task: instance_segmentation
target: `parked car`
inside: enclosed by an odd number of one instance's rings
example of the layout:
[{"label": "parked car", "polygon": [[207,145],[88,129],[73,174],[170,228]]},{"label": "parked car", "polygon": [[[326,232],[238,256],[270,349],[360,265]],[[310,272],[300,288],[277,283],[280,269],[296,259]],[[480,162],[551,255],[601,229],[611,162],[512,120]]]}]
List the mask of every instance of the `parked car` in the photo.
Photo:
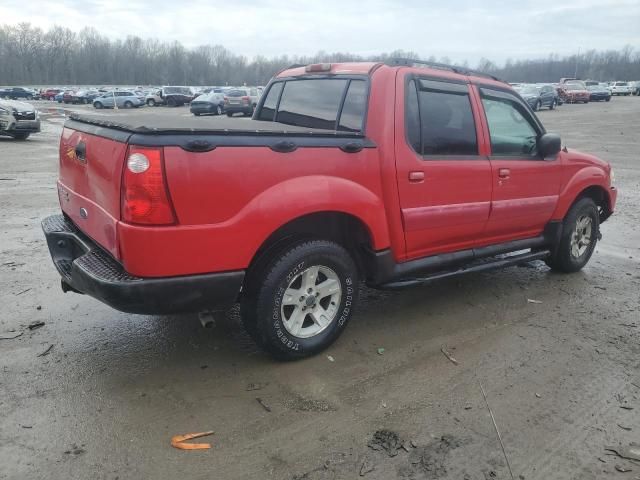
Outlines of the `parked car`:
[{"label": "parked car", "polygon": [[640,95],[640,81],[633,81],[635,82],[631,82],[632,90],[632,94],[638,96]]},{"label": "parked car", "polygon": [[61,137],[58,188],[62,214],[43,219],[43,230],[64,291],[82,292],[118,309],[134,313],[157,314],[184,311],[219,311],[238,301],[246,329],[261,347],[280,359],[294,359],[312,355],[328,347],[343,332],[357,307],[360,281],[377,288],[395,289],[426,284],[437,279],[542,259],[558,272],[577,272],[587,264],[601,236],[600,225],[614,212],[617,194],[610,165],[597,157],[562,147],[560,136],[547,132],[533,111],[508,85],[490,76],[426,63],[416,68],[416,61],[396,60],[385,63],[320,64],[286,69],[270,82],[251,120],[203,124],[200,119],[176,117],[174,125],[161,116],[149,115],[143,126],[138,116],[119,115],[117,127],[89,115],[68,119]]},{"label": "parked car", "polygon": [[136,108],[144,105],[144,101],[132,92],[128,91],[114,91],[116,92],[107,93],[94,99],[93,105],[96,109],[109,108],[114,108],[114,103],[119,108]]},{"label": "parked car", "polygon": [[15,100],[19,99],[30,100],[34,99],[35,93],[33,90],[22,87],[11,87],[0,90],[0,98]]},{"label": "parked car", "polygon": [[225,109],[227,116],[231,117],[236,113],[241,113],[246,116],[252,115],[259,99],[257,88],[252,87],[250,88],[238,88],[230,90],[225,93]]},{"label": "parked car", "polygon": [[0,135],[5,136],[9,136],[18,140],[25,140],[33,133],[40,132],[40,121],[38,113],[34,106],[30,104],[18,101],[10,100],[0,100]]},{"label": "parked car", "polygon": [[63,103],[68,104],[73,103],[73,96],[75,95],[75,91],[71,90],[68,90],[63,93],[62,100]]},{"label": "parked car", "polygon": [[592,85],[586,86],[590,94],[590,101],[607,101],[607,102],[611,100],[611,93],[609,89],[599,84],[595,84],[597,85]]},{"label": "parked car", "polygon": [[45,91],[41,93],[41,98],[45,100],[54,100],[55,96],[63,90],[60,89],[46,89]]},{"label": "parked car", "polygon": [[146,104],[149,106],[155,106],[165,104],[169,106],[180,106],[191,102],[195,96],[189,87],[179,86],[165,86],[160,89],[156,90],[146,97]]},{"label": "parked car", "polygon": [[534,111],[536,111],[543,107],[546,107],[553,111],[557,104],[557,95],[554,88],[550,86],[524,85],[514,89],[519,92],[523,99],[531,106]]},{"label": "parked car", "polygon": [[76,104],[88,104],[92,103],[97,97],[102,95],[96,90],[80,90],[70,95],[70,99],[71,103]]},{"label": "parked car", "polygon": [[191,102],[190,107],[190,111],[196,116],[206,114],[221,115],[225,110],[225,94],[212,92],[201,95]]},{"label": "parked car", "polygon": [[561,87],[563,97],[565,103],[588,103],[590,98],[590,93],[586,86],[583,82],[575,81],[564,83]]},{"label": "parked car", "polygon": [[59,103],[62,103],[65,95],[66,94],[70,95],[70,94],[74,92],[66,90],[60,92],[54,96],[54,100]]},{"label": "parked car", "polygon": [[611,86],[611,91],[612,95],[622,95],[626,96],[631,95],[633,90],[629,83],[621,81],[615,81]]}]

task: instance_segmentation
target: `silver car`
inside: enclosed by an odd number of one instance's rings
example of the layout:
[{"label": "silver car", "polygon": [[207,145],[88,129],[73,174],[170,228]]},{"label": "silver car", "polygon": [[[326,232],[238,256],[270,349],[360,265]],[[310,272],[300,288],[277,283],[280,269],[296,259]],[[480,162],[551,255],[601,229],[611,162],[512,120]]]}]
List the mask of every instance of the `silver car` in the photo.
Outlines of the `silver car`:
[{"label": "silver car", "polygon": [[23,102],[7,100],[0,100],[0,135],[9,136],[19,140],[24,140],[28,138],[30,134],[40,132],[40,121],[38,112],[33,105]]},{"label": "silver car", "polygon": [[128,91],[116,91],[112,92],[106,93],[101,96],[94,99],[93,105],[96,109],[109,108],[114,108],[114,103],[119,108],[136,108],[144,105],[144,99],[138,97],[135,93]]}]

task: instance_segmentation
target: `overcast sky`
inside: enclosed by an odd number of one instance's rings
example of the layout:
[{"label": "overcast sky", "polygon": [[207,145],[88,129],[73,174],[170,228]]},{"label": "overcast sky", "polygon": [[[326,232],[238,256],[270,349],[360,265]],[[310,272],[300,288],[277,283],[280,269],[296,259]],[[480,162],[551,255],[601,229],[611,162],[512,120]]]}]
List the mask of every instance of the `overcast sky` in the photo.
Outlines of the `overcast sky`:
[{"label": "overcast sky", "polygon": [[115,40],[133,34],[146,38],[177,40],[189,47],[205,44],[221,44],[238,54],[274,56],[284,54],[313,54],[320,50],[350,52],[364,55],[401,49],[415,51],[422,56],[448,57],[457,63],[467,59],[474,65],[482,56],[498,62],[511,58],[528,58],[545,56],[551,53],[570,54],[591,49],[619,49],[628,44],[640,50],[640,0],[520,0],[516,1],[416,0],[304,0],[182,0],[0,0],[0,23],[9,24],[28,22],[46,29],[56,23],[78,31],[88,25]]}]

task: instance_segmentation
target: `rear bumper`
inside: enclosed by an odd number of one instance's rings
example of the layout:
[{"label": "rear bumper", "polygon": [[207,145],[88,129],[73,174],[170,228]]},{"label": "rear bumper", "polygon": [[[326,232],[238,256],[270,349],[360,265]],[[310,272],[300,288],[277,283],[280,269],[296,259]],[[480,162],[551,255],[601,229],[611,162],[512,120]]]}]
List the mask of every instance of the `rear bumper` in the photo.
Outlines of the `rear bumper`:
[{"label": "rear bumper", "polygon": [[75,291],[89,295],[118,310],[131,313],[148,314],[163,314],[198,311],[210,309],[218,310],[227,308],[237,301],[244,278],[244,271],[238,271],[175,277],[155,278],[142,278],[133,276],[126,272],[119,263],[94,242],[80,231],[74,224],[62,215],[54,215],[43,219],[42,226],[53,262],[61,276],[63,289]]},{"label": "rear bumper", "polygon": [[225,108],[224,109],[226,113],[252,113],[253,109],[252,105],[241,105],[225,104]]}]

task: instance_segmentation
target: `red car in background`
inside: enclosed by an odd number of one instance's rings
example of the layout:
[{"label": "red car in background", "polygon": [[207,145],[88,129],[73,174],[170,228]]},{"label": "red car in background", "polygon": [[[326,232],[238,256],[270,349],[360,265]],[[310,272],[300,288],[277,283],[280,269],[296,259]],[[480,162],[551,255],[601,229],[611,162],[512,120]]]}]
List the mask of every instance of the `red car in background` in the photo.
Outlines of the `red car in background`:
[{"label": "red car in background", "polygon": [[75,99],[73,99],[75,92],[76,91],[69,90],[64,92],[62,100],[65,104],[71,103],[75,103],[72,101]]},{"label": "red car in background", "polygon": [[588,103],[590,99],[590,93],[585,83],[579,80],[568,80],[559,85],[559,93],[565,103]]},{"label": "red car in background", "polygon": [[62,91],[63,90],[57,89],[48,89],[41,93],[41,98],[44,99],[49,100],[53,100],[56,95]]}]

